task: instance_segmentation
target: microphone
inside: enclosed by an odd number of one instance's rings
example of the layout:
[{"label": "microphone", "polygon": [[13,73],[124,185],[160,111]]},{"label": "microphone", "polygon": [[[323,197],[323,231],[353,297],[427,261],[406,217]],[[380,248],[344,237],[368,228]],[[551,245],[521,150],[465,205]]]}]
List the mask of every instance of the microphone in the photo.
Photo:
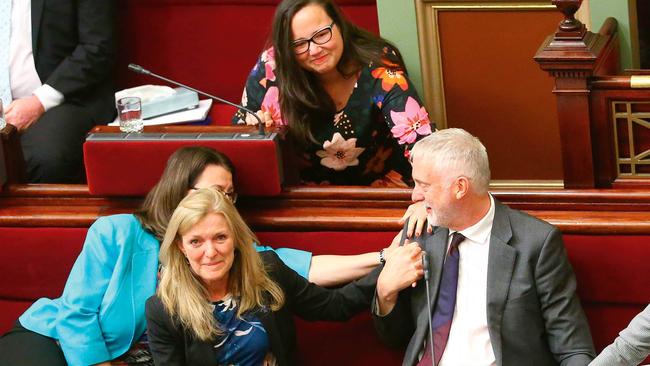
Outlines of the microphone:
[{"label": "microphone", "polygon": [[430,293],[429,286],[429,265],[427,253],[424,250],[422,253],[422,262],[424,273],[425,285],[426,289],[427,307],[428,322],[429,330],[429,345],[431,354],[432,366],[435,366],[433,335],[432,316],[432,310]]},{"label": "microphone", "polygon": [[153,76],[153,77],[184,88],[195,92],[199,94],[240,109],[252,115],[257,119],[259,126],[259,135],[265,135],[265,125],[256,113],[249,109],[241,105],[237,104],[231,102],[210,94],[196,89],[183,84],[165,77],[152,72],[146,69],[141,66],[136,64],[131,63],[128,65],[128,69],[134,72],[145,75]]}]

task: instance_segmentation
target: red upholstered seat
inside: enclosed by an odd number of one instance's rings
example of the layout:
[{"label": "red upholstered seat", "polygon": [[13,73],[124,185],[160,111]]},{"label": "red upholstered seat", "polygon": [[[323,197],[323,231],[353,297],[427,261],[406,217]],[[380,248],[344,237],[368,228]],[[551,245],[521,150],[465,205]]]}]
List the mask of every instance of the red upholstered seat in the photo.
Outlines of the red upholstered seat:
[{"label": "red upholstered seat", "polygon": [[650,257],[650,247],[648,243],[648,236],[625,235],[566,235],[564,237],[569,258],[576,274],[579,295],[590,324],[595,346],[599,350],[614,340],[620,330],[626,327],[630,320],[650,302],[650,267],[647,262]]},{"label": "red upholstered seat", "polygon": [[24,228],[0,227],[0,279],[0,335],[8,330],[22,313],[37,299],[41,297],[56,297],[60,296],[71,268],[81,249],[87,232],[87,228]]},{"label": "red upholstered seat", "polygon": [[0,274],[0,299],[30,301],[42,297],[56,297],[60,295],[71,268],[82,247],[87,232],[87,228],[22,228],[0,227],[0,239],[2,254],[2,262]]},{"label": "red upholstered seat", "polygon": [[[650,295],[647,291],[650,268],[647,264],[650,253],[647,236],[615,235],[600,236],[594,235],[565,235],[565,244],[578,281],[578,290],[591,327],[597,351],[610,343],[632,318],[650,302]],[[2,265],[0,269],[0,301],[0,333],[9,329],[18,316],[34,300],[42,296],[54,297],[60,295],[68,274],[85,238],[86,228],[22,228],[0,227],[0,241],[2,248]],[[349,323],[333,323],[297,321],[300,360],[305,364],[316,365],[335,364],[398,364],[401,357],[401,351],[389,349],[379,343],[372,326],[369,313],[358,315]],[[261,232],[257,234],[262,243],[276,247],[293,247],[311,251],[315,254],[353,254],[376,250],[387,245],[394,236],[394,232]]]}]

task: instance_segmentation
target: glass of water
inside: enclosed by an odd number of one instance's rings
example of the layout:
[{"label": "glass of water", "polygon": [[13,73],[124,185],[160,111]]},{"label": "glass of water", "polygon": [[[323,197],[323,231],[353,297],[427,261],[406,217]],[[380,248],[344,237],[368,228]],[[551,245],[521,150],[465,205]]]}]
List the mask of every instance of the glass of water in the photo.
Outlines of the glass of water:
[{"label": "glass of water", "polygon": [[141,101],[139,97],[125,97],[117,100],[117,106],[120,131],[127,133],[138,133],[143,131],[144,124],[141,115]]}]

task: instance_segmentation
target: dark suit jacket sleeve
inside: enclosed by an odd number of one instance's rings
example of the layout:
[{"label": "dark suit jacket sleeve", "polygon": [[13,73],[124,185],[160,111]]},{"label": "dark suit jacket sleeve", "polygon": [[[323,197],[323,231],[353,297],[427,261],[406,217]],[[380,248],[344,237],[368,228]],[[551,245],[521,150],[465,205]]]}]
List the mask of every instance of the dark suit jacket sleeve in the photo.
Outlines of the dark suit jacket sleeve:
[{"label": "dark suit jacket sleeve", "polygon": [[375,270],[365,277],[340,288],[334,289],[327,289],[311,283],[286,266],[274,252],[262,252],[261,255],[271,276],[283,289],[285,296],[285,304],[295,314],[306,320],[318,320],[345,321],[364,309],[368,309],[372,299],[379,271]]},{"label": "dark suit jacket sleeve", "polygon": [[147,335],[151,352],[156,366],[161,366],[176,365],[181,366],[186,364],[184,354],[185,351],[183,334],[174,325],[171,318],[166,311],[162,303],[158,297],[154,295],[146,301]]},{"label": "dark suit jacket sleeve", "polygon": [[[395,306],[389,314],[379,315],[378,302],[375,291],[372,306],[372,310],[373,322],[377,333],[382,342],[393,347],[400,347],[408,343],[415,330],[413,322],[413,317],[411,313],[411,286],[399,292],[397,301]],[[403,245],[406,238],[406,234],[409,221],[407,219],[403,227],[402,236],[400,245]],[[416,239],[421,245],[428,237],[426,231],[423,235]]]},{"label": "dark suit jacket sleeve", "polygon": [[[73,52],[66,56],[44,82],[63,94],[67,97],[71,94],[78,93],[91,87],[106,79],[111,73],[115,56],[115,5],[118,1],[110,0],[79,0],[77,7],[78,43]],[[41,32],[53,32],[44,23]]]},{"label": "dark suit jacket sleeve", "polygon": [[576,282],[574,274],[566,254],[560,232],[557,228],[552,228],[541,250],[535,270],[536,283],[547,334],[549,347],[556,359],[562,366],[575,365],[587,365],[595,354],[587,321],[576,293]]},{"label": "dark suit jacket sleeve", "polygon": [[411,289],[407,288],[400,292],[395,306],[390,313],[380,316],[378,313],[376,294],[372,306],[372,314],[374,325],[378,335],[382,342],[392,347],[401,347],[408,343],[415,330],[413,323],[411,312],[411,308],[410,295]]}]

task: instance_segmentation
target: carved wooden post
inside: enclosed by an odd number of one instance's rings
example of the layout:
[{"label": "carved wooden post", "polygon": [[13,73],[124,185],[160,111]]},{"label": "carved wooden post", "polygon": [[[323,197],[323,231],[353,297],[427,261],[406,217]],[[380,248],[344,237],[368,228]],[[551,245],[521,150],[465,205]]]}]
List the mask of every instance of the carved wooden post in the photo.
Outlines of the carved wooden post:
[{"label": "carved wooden post", "polygon": [[558,117],[563,159],[564,182],[566,188],[588,188],[596,186],[592,139],[590,126],[588,77],[596,74],[602,60],[610,36],[597,34],[587,31],[585,25],[573,17],[583,0],[553,0],[552,2],[565,16],[554,35],[548,37],[539,49],[534,58],[542,68],[555,78],[555,87],[553,91],[557,98]]}]

